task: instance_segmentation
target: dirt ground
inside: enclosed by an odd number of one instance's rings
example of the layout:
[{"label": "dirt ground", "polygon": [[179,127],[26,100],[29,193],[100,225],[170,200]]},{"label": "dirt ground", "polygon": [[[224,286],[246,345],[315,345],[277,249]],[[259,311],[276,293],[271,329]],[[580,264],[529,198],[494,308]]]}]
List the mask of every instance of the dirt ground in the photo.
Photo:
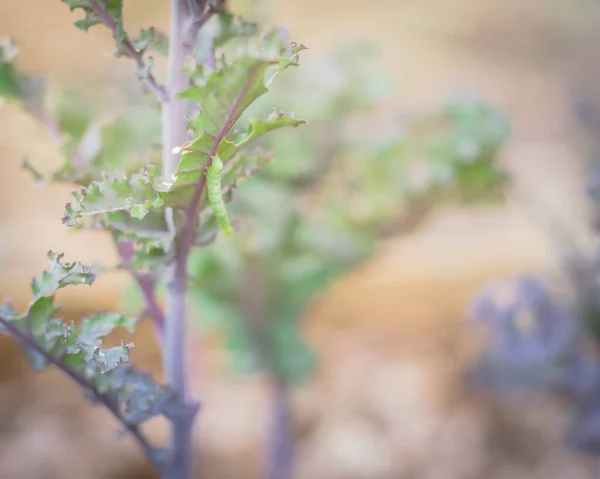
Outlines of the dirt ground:
[{"label": "dirt ground", "polygon": [[[394,77],[398,92],[389,106],[407,111],[435,106],[452,94],[474,90],[512,115],[514,133],[501,158],[515,179],[507,203],[497,207],[441,210],[413,235],[388,241],[370,264],[346,278],[306,316],[306,331],[322,360],[317,378],[294,398],[298,438],[298,478],[331,479],[594,478],[589,461],[563,449],[561,437],[564,405],[541,396],[518,405],[503,405],[465,392],[459,379],[477,341],[463,320],[470,298],[487,278],[520,272],[559,273],[554,244],[547,236],[547,225],[567,231],[581,248],[590,248],[589,212],[580,192],[593,136],[576,122],[569,105],[578,98],[600,105],[600,85],[597,80],[600,10],[583,1],[453,0],[303,1],[277,0],[271,13],[273,21],[290,27],[293,37],[311,47],[303,63],[351,40],[371,39],[382,43],[381,71]],[[65,380],[51,373],[34,378],[26,373],[16,348],[5,341],[0,342],[0,477],[14,478],[149,477],[132,442],[114,439],[114,424],[100,411],[87,406]],[[69,189],[55,187],[32,190],[28,176],[18,168],[26,153],[50,167],[60,159],[39,127],[14,107],[0,108],[0,300],[13,299],[17,305],[26,301],[29,280],[45,266],[45,252],[51,248],[88,263],[98,261],[110,254],[110,241],[97,234],[67,232],[59,220]],[[219,351],[194,338],[198,369],[191,380],[203,398],[203,411],[198,426],[198,443],[203,452],[201,478],[261,477],[258,450],[267,412],[267,399],[260,380],[231,381],[218,374]],[[107,66],[131,72],[128,62],[111,59],[110,39],[100,29],[86,36],[72,27],[67,8],[57,0],[0,1],[0,33],[14,36],[20,43],[24,69],[49,72],[56,84],[88,84],[100,98],[116,101]],[[72,314],[98,307],[109,309],[117,305],[123,278],[115,275],[100,279],[88,292],[61,295],[65,309]],[[132,28],[152,23],[167,27],[166,1],[130,0],[126,6]],[[160,361],[150,330],[144,328],[136,335],[136,361],[157,370]],[[162,437],[166,431],[163,424],[152,424],[152,435]]]}]

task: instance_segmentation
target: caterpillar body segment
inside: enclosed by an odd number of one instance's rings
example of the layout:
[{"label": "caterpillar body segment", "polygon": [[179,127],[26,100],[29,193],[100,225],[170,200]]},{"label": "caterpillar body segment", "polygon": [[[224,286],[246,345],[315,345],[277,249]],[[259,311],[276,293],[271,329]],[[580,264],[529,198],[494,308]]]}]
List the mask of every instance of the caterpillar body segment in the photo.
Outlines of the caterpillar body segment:
[{"label": "caterpillar body segment", "polygon": [[207,169],[206,174],[207,179],[206,182],[208,200],[213,212],[216,222],[223,231],[226,236],[230,236],[233,234],[233,230],[222,194],[221,175],[224,166],[222,160],[217,156],[213,156],[211,164]]}]

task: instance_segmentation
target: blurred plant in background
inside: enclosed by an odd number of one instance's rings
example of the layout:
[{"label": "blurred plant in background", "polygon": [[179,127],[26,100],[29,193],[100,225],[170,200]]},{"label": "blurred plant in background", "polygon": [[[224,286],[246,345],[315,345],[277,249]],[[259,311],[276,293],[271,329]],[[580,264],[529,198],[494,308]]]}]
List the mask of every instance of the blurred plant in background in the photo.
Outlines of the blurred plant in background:
[{"label": "blurred plant in background", "polygon": [[[565,437],[567,444],[579,450],[595,454],[600,454],[600,361],[595,351],[590,349],[580,316],[555,296],[541,279],[532,277],[522,277],[506,284],[489,285],[477,298],[470,316],[485,325],[489,332],[489,340],[482,354],[467,375],[468,384],[472,387],[492,392],[503,397],[519,395],[540,391],[551,391],[571,398],[573,405]],[[503,299],[498,293],[502,287],[510,286],[511,291]]]},{"label": "blurred plant in background", "polygon": [[[467,385],[504,397],[548,391],[567,397],[571,402],[571,412],[566,426],[565,441],[570,447],[598,456],[600,452],[600,359],[598,347],[600,339],[600,248],[590,255],[578,249],[569,234],[551,226],[549,234],[558,245],[560,262],[563,266],[566,282],[559,286],[539,277],[521,277],[495,282],[485,286],[474,298],[469,317],[483,326],[487,334],[487,340],[481,353],[467,373]],[[600,208],[600,163],[597,159],[590,162],[590,172],[586,193],[594,212],[593,225],[598,243],[600,225],[598,221]],[[598,133],[597,112],[589,110],[589,105],[577,104],[577,113],[583,124]],[[541,223],[546,223],[546,218],[537,218]]]}]

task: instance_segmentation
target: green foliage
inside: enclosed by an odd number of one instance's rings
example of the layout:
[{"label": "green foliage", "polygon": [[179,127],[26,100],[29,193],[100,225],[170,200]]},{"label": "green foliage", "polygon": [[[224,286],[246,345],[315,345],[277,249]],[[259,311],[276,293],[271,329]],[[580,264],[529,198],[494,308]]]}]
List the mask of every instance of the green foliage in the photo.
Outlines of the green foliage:
[{"label": "green foliage", "polygon": [[19,340],[24,347],[33,367],[39,370],[51,365],[59,367],[75,378],[86,394],[97,400],[107,401],[114,405],[116,414],[122,414],[128,424],[136,425],[156,415],[174,415],[180,406],[174,394],[150,379],[147,374],[135,370],[129,364],[129,351],[133,345],[122,343],[113,347],[105,347],[103,343],[106,337],[118,328],[125,328],[132,332],[136,323],[135,319],[125,317],[118,313],[98,312],[81,320],[79,327],[55,316],[60,309],[54,306],[55,293],[60,289],[74,285],[92,285],[96,276],[92,269],[78,262],[68,263],[62,262],[63,255],[49,251],[50,266],[40,277],[33,280],[31,286],[32,300],[24,313],[17,313],[7,306],[0,308],[0,331],[7,333]]},{"label": "green foliage", "polygon": [[137,37],[131,37],[125,32],[123,24],[123,0],[61,0],[73,11],[82,11],[84,17],[74,22],[76,27],[86,32],[92,27],[103,24],[112,32],[116,47],[115,57],[128,57],[134,60],[138,69],[137,76],[146,81],[160,97],[159,99],[164,100],[168,98],[168,92],[158,85],[152,74],[153,57],[145,58],[145,53],[150,50],[166,55],[168,51],[168,37],[153,27],[142,29]]},{"label": "green foliage", "polygon": [[68,202],[62,222],[68,226],[76,226],[78,217],[108,214],[113,212],[126,211],[134,218],[142,220],[151,208],[160,208],[164,203],[162,199],[153,188],[151,177],[144,175],[133,175],[129,177],[120,178],[112,175],[105,174],[105,178],[97,182],[93,182],[86,187],[82,187],[73,193],[76,202],[73,206]]},{"label": "green foliage", "polygon": [[[469,200],[477,197],[487,192],[495,197],[502,191],[499,187],[503,185],[506,179],[504,174],[496,169],[489,168],[489,163],[498,149],[502,145],[509,133],[509,127],[507,119],[498,112],[486,105],[475,101],[453,102],[444,111],[444,116],[452,127],[451,131],[442,133],[431,140],[428,146],[428,155],[435,173],[436,180],[442,183],[449,182],[457,182],[461,185],[457,192],[463,198]],[[456,165],[448,164],[448,158],[454,158]]]},{"label": "green foliage", "polygon": [[81,11],[84,17],[74,22],[76,27],[86,32],[92,27],[99,25],[105,25],[111,29],[117,45],[117,56],[131,56],[131,52],[127,48],[127,44],[131,45],[136,51],[142,54],[148,50],[153,50],[166,55],[168,48],[168,39],[166,35],[153,27],[142,29],[138,37],[134,39],[129,39],[126,34],[123,27],[123,0],[60,0],[69,7],[71,11]]},{"label": "green foliage", "polygon": [[50,252],[48,256],[51,262],[49,270],[43,272],[41,278],[32,280],[31,290],[35,301],[46,295],[70,284],[79,284],[84,283],[88,285],[92,283],[95,277],[90,269],[76,262],[63,265],[59,262],[63,255]]},{"label": "green foliage", "polygon": [[0,100],[21,101],[25,107],[32,111],[39,111],[44,91],[44,82],[42,78],[29,76],[25,75],[18,71],[14,64],[16,60],[18,49],[13,40],[7,37],[0,37]]},{"label": "green foliage", "polygon": [[106,23],[103,19],[103,14],[108,16],[114,22],[119,25],[119,30],[123,36],[123,4],[122,0],[61,0],[69,7],[71,11],[78,10],[82,10],[84,14],[83,18],[75,22],[75,26],[81,30],[86,31],[91,27]]},{"label": "green foliage", "polygon": [[101,180],[103,171],[127,173],[136,173],[148,165],[160,165],[160,150],[157,146],[160,136],[160,117],[158,110],[154,107],[142,105],[133,110],[128,108],[122,113],[111,116],[105,119],[93,119],[98,115],[75,94],[69,94],[54,105],[53,114],[57,121],[65,140],[63,148],[63,166],[53,174],[52,180],[78,184],[86,186],[93,181]]},{"label": "green foliage", "polygon": [[[179,96],[197,102],[203,108],[189,120],[194,139],[182,146],[181,158],[173,180],[162,178],[159,167],[151,166],[137,174],[105,175],[74,192],[75,202],[67,204],[63,221],[67,226],[76,226],[81,217],[94,217],[98,225],[110,230],[120,238],[124,236],[137,241],[138,251],[134,265],[144,263],[150,247],[152,262],[166,261],[174,235],[163,221],[164,214],[155,214],[166,206],[185,211],[193,201],[195,193],[202,187],[206,168],[214,156],[218,156],[225,165],[223,173],[222,194],[228,197],[241,180],[253,174],[263,162],[263,155],[253,156],[242,152],[242,148],[270,131],[287,126],[297,126],[305,122],[275,111],[259,119],[255,117],[239,120],[243,113],[256,99],[265,94],[271,81],[282,70],[298,64],[298,54],[304,47],[287,44],[280,31],[274,30],[265,36],[268,48],[259,49],[257,44],[238,54],[230,63],[221,58],[214,69],[198,66],[192,73],[194,85]],[[198,242],[205,243],[213,239],[216,234],[215,218],[207,197],[201,197],[198,208],[201,219]],[[101,147],[90,164],[92,171],[116,158],[122,158],[127,150],[114,144],[114,135],[101,138]],[[57,177],[66,177],[65,172],[76,171],[76,181],[87,168],[74,168],[72,157]],[[112,129],[120,136],[129,137],[123,125],[113,124]]]},{"label": "green foliage", "polygon": [[141,30],[138,38],[133,40],[132,43],[135,49],[141,53],[151,50],[163,55],[167,55],[168,51],[168,43],[169,41],[167,35],[153,27],[149,27]]},{"label": "green foliage", "polygon": [[[272,114],[260,120],[251,117],[248,126],[237,122],[248,107],[268,91],[269,84],[277,74],[285,69],[298,64],[298,54],[305,47],[285,44],[281,31],[274,30],[265,37],[269,48],[248,48],[229,63],[221,56],[214,70],[202,65],[196,67],[192,75],[194,85],[178,96],[191,100],[201,106],[201,110],[190,119],[190,127],[196,138],[184,146],[176,174],[177,178],[169,188],[170,196],[175,196],[183,204],[188,204],[204,172],[205,166],[210,163],[212,156],[219,156],[225,165],[241,148],[269,131],[286,126],[296,126],[306,122],[278,113]],[[243,134],[236,132],[240,130],[247,132]]]},{"label": "green foliage", "polygon": [[[42,97],[39,105],[49,110],[63,139],[62,150],[64,161],[62,167],[49,176],[48,180],[79,184],[79,189],[73,193],[74,201],[66,205],[63,221],[65,225],[108,229],[117,240],[130,239],[134,241],[135,255],[129,266],[136,270],[161,268],[169,261],[175,233],[166,222],[162,207],[167,206],[185,210],[191,200],[196,187],[200,184],[212,152],[220,155],[225,164],[222,179],[222,196],[229,202],[240,181],[250,177],[272,159],[268,152],[242,150],[251,142],[272,130],[306,123],[291,116],[275,111],[257,117],[253,115],[242,117],[246,109],[267,92],[271,81],[279,72],[297,64],[298,54],[304,47],[288,43],[280,30],[273,30],[260,40],[256,38],[242,50],[237,49],[231,62],[220,56],[214,68],[194,67],[190,73],[194,85],[180,96],[196,100],[203,108],[191,118],[190,125],[195,138],[183,147],[180,164],[174,180],[162,178],[159,167],[160,116],[154,107],[125,107],[123,114],[106,116],[87,106],[80,96],[69,91],[51,105]],[[256,32],[256,26],[236,19],[230,13],[222,12],[217,17],[219,27],[211,38],[216,46],[241,36],[247,38]],[[207,198],[203,197],[199,206],[199,219],[197,245],[206,245],[216,238],[217,226]],[[99,23],[101,16],[97,11],[101,2],[69,2],[71,8],[84,10],[85,20],[81,25],[91,26]],[[39,183],[44,177],[34,166],[35,161],[23,163]],[[118,25],[122,19],[119,2],[108,5]],[[183,211],[175,211],[176,226],[182,226]],[[10,74],[17,77],[16,70]]]},{"label": "green foliage", "polygon": [[3,38],[2,44],[0,47],[0,92],[3,97],[13,98],[14,97],[19,97],[21,93],[19,83],[18,76],[12,64],[16,55],[16,47],[12,41],[7,38]]}]

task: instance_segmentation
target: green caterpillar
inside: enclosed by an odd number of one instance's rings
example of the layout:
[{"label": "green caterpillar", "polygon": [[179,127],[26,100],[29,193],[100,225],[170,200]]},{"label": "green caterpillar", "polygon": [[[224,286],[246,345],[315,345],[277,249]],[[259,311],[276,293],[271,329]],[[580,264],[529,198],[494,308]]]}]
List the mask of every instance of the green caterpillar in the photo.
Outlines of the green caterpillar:
[{"label": "green caterpillar", "polygon": [[217,156],[213,156],[211,164],[206,170],[207,192],[209,203],[213,211],[214,216],[217,223],[224,232],[226,236],[232,236],[233,230],[222,195],[221,174],[224,167],[222,160]]}]

